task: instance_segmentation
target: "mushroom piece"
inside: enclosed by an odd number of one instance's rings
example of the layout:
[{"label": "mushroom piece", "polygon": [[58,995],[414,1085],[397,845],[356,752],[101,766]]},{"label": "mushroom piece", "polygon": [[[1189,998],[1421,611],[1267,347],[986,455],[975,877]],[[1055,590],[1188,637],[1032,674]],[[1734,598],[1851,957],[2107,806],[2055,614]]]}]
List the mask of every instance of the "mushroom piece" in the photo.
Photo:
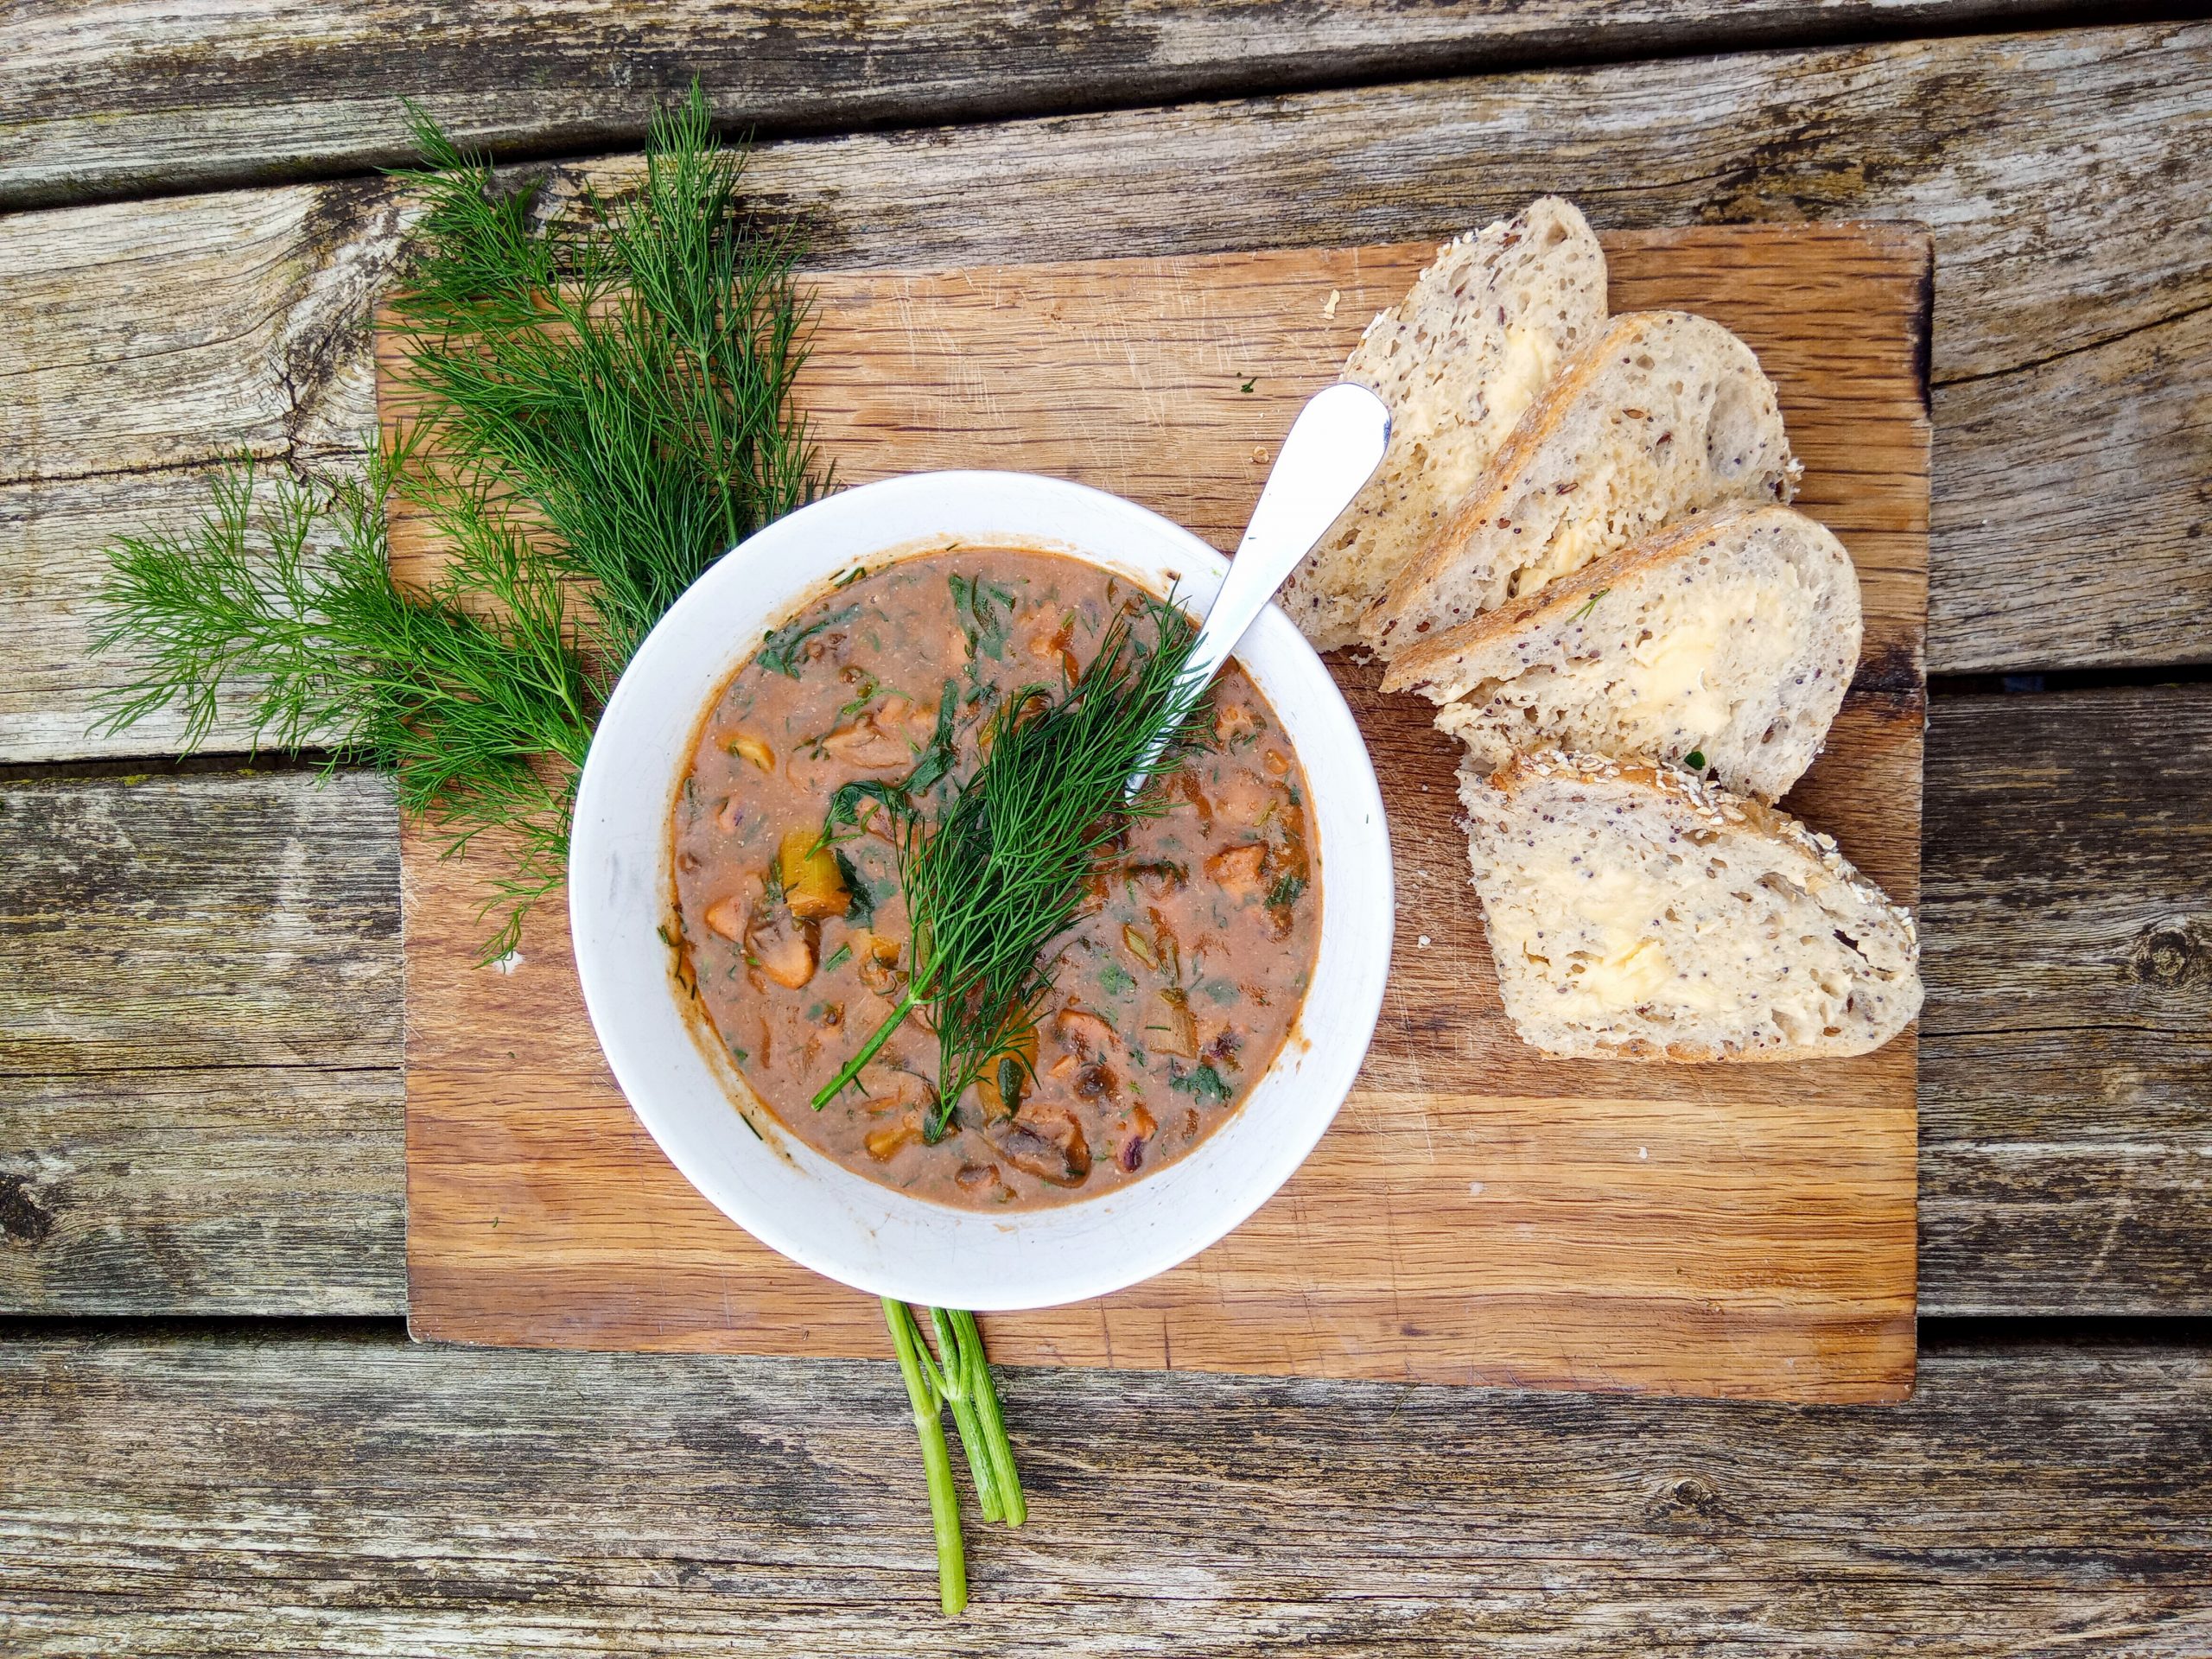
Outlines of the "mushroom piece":
[{"label": "mushroom piece", "polygon": [[779,911],[765,918],[753,921],[745,931],[744,944],[749,963],[774,982],[787,988],[801,988],[813,978],[817,960],[817,936],[815,925]]},{"label": "mushroom piece", "polygon": [[1208,858],[1205,867],[1209,879],[1229,893],[1239,897],[1251,896],[1260,891],[1268,848],[1262,843],[1255,842],[1228,849]]},{"label": "mushroom piece", "polygon": [[1214,723],[1216,741],[1224,747],[1230,747],[1238,741],[1256,735],[1262,728],[1260,720],[1251,709],[1241,702],[1224,701],[1217,707]]},{"label": "mushroom piece", "polygon": [[1082,1128],[1073,1114],[1063,1109],[1036,1106],[1033,1102],[1012,1118],[997,1120],[984,1126],[983,1135],[1007,1162],[1046,1182],[1067,1188],[1079,1185],[1089,1177],[1092,1166],[1091,1154]]},{"label": "mushroom piece", "polygon": [[726,747],[727,752],[744,759],[763,772],[772,772],[775,765],[775,755],[772,747],[763,739],[751,733],[740,732],[730,739]]},{"label": "mushroom piece", "polygon": [[1155,1020],[1147,1027],[1151,1038],[1149,1046],[1157,1052],[1188,1059],[1198,1056],[1197,1023],[1185,992],[1179,988],[1169,988],[1155,993]]},{"label": "mushroom piece", "polygon": [[864,771],[899,770],[911,764],[917,751],[928,741],[936,721],[936,709],[919,705],[903,696],[893,695],[875,708],[821,738],[821,751],[841,762]]},{"label": "mushroom piece", "polygon": [[1116,1035],[1110,1024],[1101,1016],[1071,1004],[1060,1010],[1054,1019],[1054,1034],[1065,1047],[1088,1058],[1106,1055],[1116,1045]]},{"label": "mushroom piece", "polygon": [[898,941],[871,932],[855,937],[855,975],[863,987],[878,996],[891,997],[897,994],[904,977],[899,968],[901,949]]}]

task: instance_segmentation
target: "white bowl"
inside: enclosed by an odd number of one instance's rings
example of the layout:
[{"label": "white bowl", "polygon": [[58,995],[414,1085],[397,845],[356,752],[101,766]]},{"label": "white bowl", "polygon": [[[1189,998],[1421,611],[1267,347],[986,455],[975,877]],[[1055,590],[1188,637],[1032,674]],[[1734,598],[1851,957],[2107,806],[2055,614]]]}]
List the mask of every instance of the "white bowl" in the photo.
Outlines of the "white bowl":
[{"label": "white bowl", "polygon": [[733,1222],[785,1256],[853,1287],[918,1303],[988,1311],[1057,1305],[1109,1293],[1160,1273],[1213,1244],[1285,1183],[1330,1124],[1363,1061],[1380,1007],[1394,929],[1393,880],[1384,813],[1370,759],[1347,706],[1315,653],[1280,610],[1263,613],[1236,655],[1279,716],[1305,768],[1323,909],[1316,971],[1293,1033],[1235,1116],[1173,1164],[1091,1200],[1014,1213],[968,1211],[906,1196],[847,1171],[786,1132],[747,1092],[728,1066],[710,1062],[658,930],[671,912],[670,814],[706,703],[772,626],[838,573],[958,543],[1034,547],[1075,555],[1163,593],[1173,584],[1195,610],[1210,604],[1228,561],[1191,533],[1131,502],[1064,480],[1015,473],[948,472],[902,477],[836,493],[770,525],[720,560],[664,616],[630,664],[605,709],[580,783],[569,866],[569,904],[576,963],[592,1022],[616,1077],[640,1120],[682,1174]]}]

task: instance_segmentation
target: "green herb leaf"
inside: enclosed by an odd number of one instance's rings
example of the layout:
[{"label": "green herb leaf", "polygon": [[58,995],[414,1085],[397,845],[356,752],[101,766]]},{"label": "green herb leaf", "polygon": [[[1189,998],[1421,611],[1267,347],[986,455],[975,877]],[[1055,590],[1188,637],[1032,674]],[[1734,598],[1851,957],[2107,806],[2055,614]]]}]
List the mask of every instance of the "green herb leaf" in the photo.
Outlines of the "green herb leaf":
[{"label": "green herb leaf", "polygon": [[1232,1091],[1212,1065],[1205,1063],[1192,1070],[1171,1077],[1170,1087],[1191,1096],[1201,1104],[1216,1105],[1226,1104],[1231,1097]]},{"label": "green herb leaf", "polygon": [[823,972],[832,970],[851,958],[853,953],[849,943],[841,943],[837,949],[820,964]]},{"label": "green herb leaf", "polygon": [[1019,598],[1012,590],[981,579],[954,574],[948,578],[955,609],[974,658],[988,657],[995,661],[1002,660],[1012,626],[1013,612]]},{"label": "green herb leaf", "polygon": [[1294,906],[1308,885],[1304,878],[1292,872],[1282,875],[1271,887],[1265,900],[1269,908],[1287,908]]},{"label": "green herb leaf", "polygon": [[877,899],[872,888],[842,849],[836,849],[834,855],[840,874],[849,893],[849,906],[846,914],[847,923],[856,929],[872,925]]},{"label": "green herb leaf", "polygon": [[856,607],[826,613],[809,623],[798,618],[781,628],[766,632],[755,660],[762,668],[795,679],[799,678],[804,664],[804,648],[808,641],[826,630],[846,624],[859,613]]},{"label": "green herb leaf", "polygon": [[1133,976],[1117,963],[1108,961],[1099,970],[1098,978],[1103,993],[1109,997],[1120,997],[1133,992],[1136,988],[1137,982]]},{"label": "green herb leaf", "polygon": [[901,786],[911,798],[925,794],[957,767],[958,758],[956,742],[956,725],[959,707],[957,683],[949,679],[944,683],[934,733],[930,745]]},{"label": "green herb leaf", "polygon": [[1684,757],[1685,764],[1692,769],[1702,772],[1707,766],[1706,758],[1701,750],[1693,750]]}]

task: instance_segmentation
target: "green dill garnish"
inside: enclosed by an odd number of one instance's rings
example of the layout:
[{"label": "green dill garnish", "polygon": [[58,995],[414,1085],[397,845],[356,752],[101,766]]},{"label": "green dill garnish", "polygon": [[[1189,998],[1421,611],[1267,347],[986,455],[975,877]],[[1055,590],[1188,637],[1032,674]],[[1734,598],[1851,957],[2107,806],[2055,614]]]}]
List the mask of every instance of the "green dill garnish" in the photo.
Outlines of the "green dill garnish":
[{"label": "green dill garnish", "polygon": [[1598,589],[1567,620],[1569,625],[1580,620],[1593,611],[1598,602],[1610,593],[1610,588]]},{"label": "green dill garnish", "polygon": [[1706,768],[1707,761],[1702,751],[1694,749],[1684,757],[1685,764],[1692,769],[1701,772]]},{"label": "green dill garnish", "polygon": [[814,1100],[817,1110],[853,1084],[890,1034],[918,1006],[925,1010],[939,1046],[935,1103],[924,1128],[931,1142],[946,1133],[962,1096],[987,1069],[1020,1052],[1052,976],[1041,949],[1073,920],[1095,863],[1131,818],[1163,811],[1170,803],[1156,787],[1124,798],[1141,758],[1163,728],[1173,735],[1166,749],[1142,768],[1153,785],[1170,775],[1203,733],[1208,709],[1184,673],[1197,631],[1173,601],[1147,600],[1141,612],[1152,639],[1141,643],[1128,615],[1117,613],[1082,677],[1057,690],[1030,684],[1009,696],[992,716],[981,763],[934,815],[895,786],[871,781],[840,796],[831,812],[855,812],[864,799],[888,816],[912,930],[911,976],[902,1001]]},{"label": "green dill garnish", "polygon": [[1203,1064],[1187,1071],[1177,1068],[1170,1078],[1170,1088],[1189,1095],[1201,1104],[1216,1105],[1225,1104],[1231,1097],[1232,1090],[1211,1064]]},{"label": "green dill garnish", "polygon": [[1236,1001],[1241,995],[1238,986],[1231,980],[1218,977],[1203,981],[1198,988],[1201,993],[1216,1002],[1225,1004]]},{"label": "green dill garnish", "polygon": [[1271,908],[1287,908],[1294,906],[1306,887],[1306,879],[1294,873],[1286,873],[1273,884],[1266,897],[1266,905]]},{"label": "green dill garnish", "polygon": [[1132,975],[1117,963],[1109,961],[1099,969],[1098,979],[1103,991],[1108,997],[1120,997],[1133,992],[1136,988],[1137,982]]},{"label": "green dill garnish", "polygon": [[1250,394],[1255,391],[1256,378],[1245,379],[1242,382],[1239,390],[1242,394]]},{"label": "green dill garnish", "polygon": [[821,964],[822,972],[832,970],[851,958],[853,953],[849,942],[842,944]]},{"label": "green dill garnish", "polygon": [[839,590],[849,586],[866,576],[868,573],[866,565],[857,566],[836,578],[833,586]]}]

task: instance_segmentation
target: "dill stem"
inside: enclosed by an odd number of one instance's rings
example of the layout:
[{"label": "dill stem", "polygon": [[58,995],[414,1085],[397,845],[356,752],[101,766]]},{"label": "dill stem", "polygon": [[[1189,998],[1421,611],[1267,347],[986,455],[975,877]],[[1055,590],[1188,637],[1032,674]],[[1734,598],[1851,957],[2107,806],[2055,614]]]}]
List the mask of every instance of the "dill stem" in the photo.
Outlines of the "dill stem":
[{"label": "dill stem", "polygon": [[882,1298],[882,1303],[909,1397],[923,1458],[939,1569],[941,1607],[946,1616],[958,1615],[968,1601],[964,1554],[957,1500],[938,1402],[924,1371],[920,1335],[910,1309],[896,1299]]},{"label": "dill stem", "polygon": [[940,1392],[951,1408],[984,1522],[998,1522],[1005,1516],[995,1476],[995,1466],[986,1445],[985,1433],[977,1414],[973,1387],[976,1367],[963,1335],[948,1310],[932,1307],[930,1312],[938,1342]]},{"label": "dill stem", "polygon": [[918,999],[911,983],[899,1002],[862,1046],[830,1082],[812,1097],[812,1105],[817,1111],[822,1109],[857,1079],[859,1074],[874,1058],[889,1037],[916,1005]]},{"label": "dill stem", "polygon": [[960,1348],[969,1366],[968,1389],[992,1471],[993,1484],[1005,1524],[1010,1527],[1022,1526],[1027,1517],[1026,1502],[980,1331],[973,1312],[952,1311],[947,1316],[961,1337]]}]

